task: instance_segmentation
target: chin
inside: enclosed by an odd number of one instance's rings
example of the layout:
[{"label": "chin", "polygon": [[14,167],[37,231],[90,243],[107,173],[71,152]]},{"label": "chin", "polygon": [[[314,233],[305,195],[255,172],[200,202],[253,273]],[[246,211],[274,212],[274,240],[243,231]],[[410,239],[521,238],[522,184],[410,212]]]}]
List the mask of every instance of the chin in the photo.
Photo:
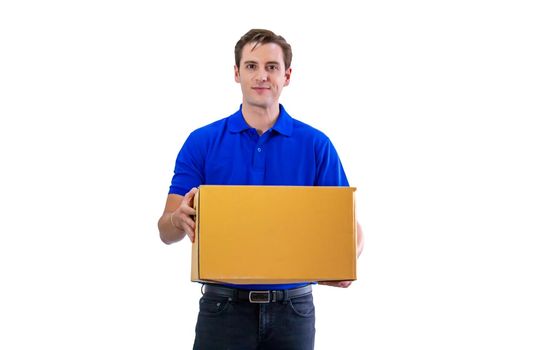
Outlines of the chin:
[{"label": "chin", "polygon": [[274,105],[274,102],[272,101],[248,101],[248,104],[253,106],[256,107],[262,108],[266,108],[270,107]]}]

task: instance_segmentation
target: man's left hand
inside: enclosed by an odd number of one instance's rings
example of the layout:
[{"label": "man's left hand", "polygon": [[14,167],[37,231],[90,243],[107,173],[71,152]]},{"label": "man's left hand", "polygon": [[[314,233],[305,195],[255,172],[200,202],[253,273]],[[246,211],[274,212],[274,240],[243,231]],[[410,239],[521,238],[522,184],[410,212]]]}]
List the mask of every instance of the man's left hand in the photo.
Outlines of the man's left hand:
[{"label": "man's left hand", "polygon": [[345,288],[349,287],[352,283],[352,281],[346,281],[332,282],[328,282],[322,281],[324,282],[318,282],[319,285],[324,285],[336,287]]}]

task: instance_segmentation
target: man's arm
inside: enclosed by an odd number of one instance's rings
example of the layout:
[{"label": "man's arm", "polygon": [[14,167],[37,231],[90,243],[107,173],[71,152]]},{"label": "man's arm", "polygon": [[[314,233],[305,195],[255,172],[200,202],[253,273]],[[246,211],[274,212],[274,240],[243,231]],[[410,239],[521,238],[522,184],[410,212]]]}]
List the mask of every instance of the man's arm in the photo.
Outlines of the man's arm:
[{"label": "man's arm", "polygon": [[175,243],[183,239],[187,234],[191,241],[194,242],[195,222],[193,218],[196,214],[193,204],[194,196],[198,190],[197,188],[192,188],[184,197],[176,194],[169,194],[167,200],[165,207],[164,212],[158,222],[158,226],[161,240],[167,244]]},{"label": "man's arm", "polygon": [[358,221],[357,224],[357,256],[358,258],[361,254],[364,246],[364,243],[362,229],[362,228]]},{"label": "man's arm", "polygon": [[[361,254],[364,246],[364,243],[362,229],[361,225],[357,221],[357,256],[358,258]],[[337,287],[346,288],[350,286],[352,282],[353,281],[342,281],[338,282],[319,282],[319,284]]]}]

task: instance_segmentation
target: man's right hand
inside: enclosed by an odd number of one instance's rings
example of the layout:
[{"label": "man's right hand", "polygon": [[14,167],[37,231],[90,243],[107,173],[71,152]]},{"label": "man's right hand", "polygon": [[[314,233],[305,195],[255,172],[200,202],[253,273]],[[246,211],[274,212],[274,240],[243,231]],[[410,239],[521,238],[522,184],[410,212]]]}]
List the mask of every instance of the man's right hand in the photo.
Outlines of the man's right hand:
[{"label": "man's right hand", "polygon": [[195,236],[195,221],[196,211],[194,208],[194,197],[198,190],[197,188],[192,188],[184,197],[181,202],[179,206],[175,211],[171,213],[170,219],[173,226],[180,230],[186,233],[192,242],[194,242]]},{"label": "man's right hand", "polygon": [[160,219],[158,225],[162,241],[168,244],[182,240],[186,234],[192,242],[194,242],[195,236],[195,221],[196,211],[194,208],[194,197],[198,190],[197,188],[192,188],[184,197],[176,194],[169,194],[165,208],[164,213]]}]

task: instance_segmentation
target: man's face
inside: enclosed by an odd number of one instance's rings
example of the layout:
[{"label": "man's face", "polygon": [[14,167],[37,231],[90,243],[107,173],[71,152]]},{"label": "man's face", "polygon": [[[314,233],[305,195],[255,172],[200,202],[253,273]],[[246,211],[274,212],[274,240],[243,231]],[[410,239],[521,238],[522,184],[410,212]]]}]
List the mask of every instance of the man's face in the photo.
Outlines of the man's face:
[{"label": "man's face", "polygon": [[270,43],[259,45],[253,50],[254,43],[249,43],[243,46],[240,63],[240,67],[235,66],[235,79],[241,86],[243,97],[243,103],[256,107],[267,108],[279,103],[279,98],[283,87],[289,84],[291,72],[291,68],[285,70],[282,47],[274,43]]}]

